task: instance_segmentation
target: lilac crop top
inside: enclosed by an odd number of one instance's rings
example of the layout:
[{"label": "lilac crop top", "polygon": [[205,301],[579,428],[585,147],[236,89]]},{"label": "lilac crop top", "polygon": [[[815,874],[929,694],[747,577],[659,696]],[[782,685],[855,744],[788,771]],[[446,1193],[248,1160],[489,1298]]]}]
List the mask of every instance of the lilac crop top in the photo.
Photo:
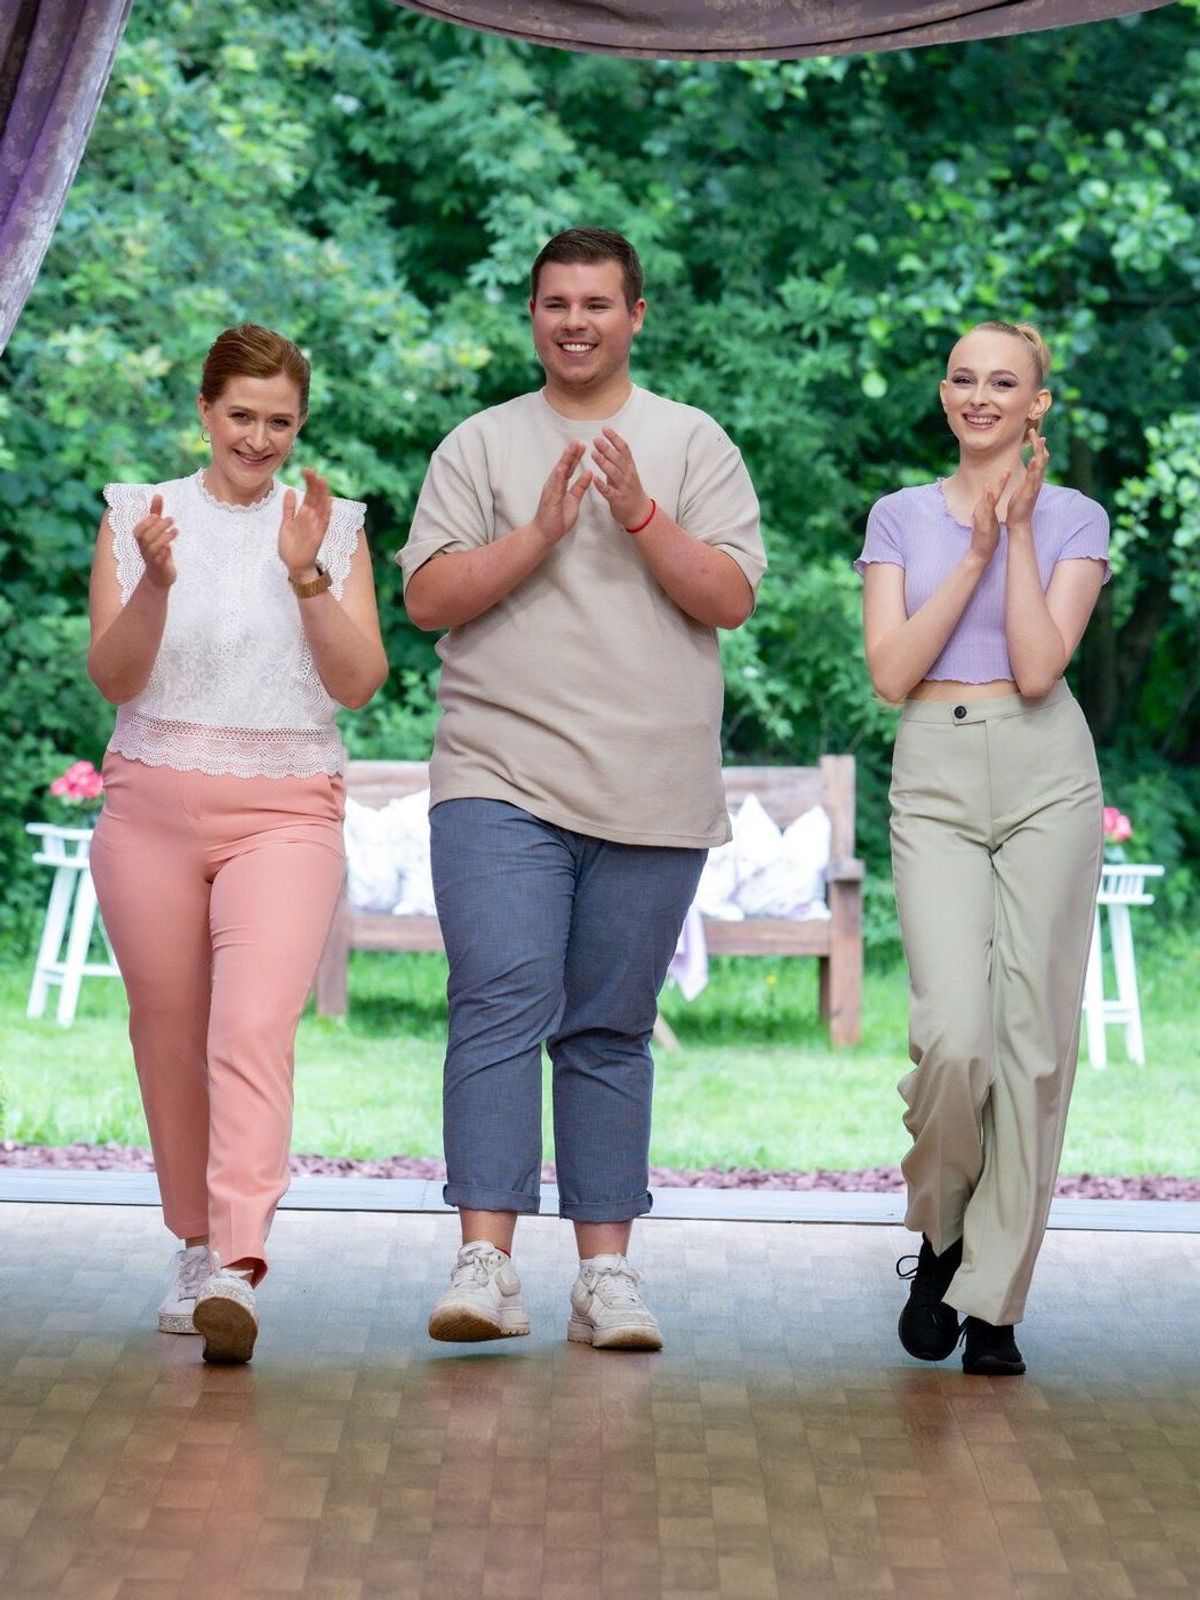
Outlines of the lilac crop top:
[{"label": "lilac crop top", "polygon": [[[862,555],[853,564],[860,576],[867,565],[880,562],[897,565],[905,570],[906,613],[911,617],[930,597],[968,549],[972,530],[953,518],[939,482],[903,489],[882,498],[871,508]],[[975,683],[1013,679],[1004,626],[1004,611],[1007,528],[1001,523],[998,548],[941,654],[925,674],[926,678]],[[1111,575],[1108,559],[1109,521],[1103,508],[1074,489],[1045,484],[1039,493],[1033,515],[1034,544],[1043,590],[1048,586],[1055,565],[1062,560],[1089,559],[1103,562],[1105,583]]]}]

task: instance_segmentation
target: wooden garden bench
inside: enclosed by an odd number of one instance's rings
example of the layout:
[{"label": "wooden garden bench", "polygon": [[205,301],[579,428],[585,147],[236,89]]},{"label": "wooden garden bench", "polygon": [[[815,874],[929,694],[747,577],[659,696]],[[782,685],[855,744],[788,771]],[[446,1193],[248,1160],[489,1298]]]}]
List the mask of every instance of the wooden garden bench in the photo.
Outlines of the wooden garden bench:
[{"label": "wooden garden bench", "polygon": [[[851,755],[822,756],[818,767],[727,767],[722,774],[731,810],[752,793],[781,828],[814,805],[823,805],[831,820],[831,858],[827,874],[828,919],[805,921],[751,917],[739,922],[704,919],[709,953],[759,957],[812,956],[819,961],[819,1013],[828,1026],[832,1046],[856,1044],[861,1036],[863,862],[854,857],[855,809],[855,761]],[[438,951],[443,948],[437,917],[359,911],[351,907],[344,892],[315,979],[318,1014],[344,1015],[348,1007],[347,970],[350,950]],[[390,801],[428,787],[427,765],[421,762],[351,761],[347,773],[347,794],[360,804],[380,809]]]}]

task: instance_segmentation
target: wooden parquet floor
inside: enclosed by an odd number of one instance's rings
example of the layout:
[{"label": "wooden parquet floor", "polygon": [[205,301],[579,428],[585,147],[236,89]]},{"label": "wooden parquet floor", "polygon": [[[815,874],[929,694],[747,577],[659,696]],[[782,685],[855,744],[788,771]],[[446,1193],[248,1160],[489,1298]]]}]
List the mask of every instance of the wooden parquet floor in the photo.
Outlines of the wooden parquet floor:
[{"label": "wooden parquet floor", "polygon": [[154,1213],[122,1207],[0,1206],[0,1597],[9,1600],[731,1600],[1009,1600],[1191,1600],[1200,1590],[1200,1236],[1055,1233],[1048,1238],[1021,1342],[1032,1371],[1025,1380],[964,1379],[956,1359],[934,1369],[908,1362],[893,1333],[903,1291],[892,1265],[910,1241],[898,1228],[660,1221],[642,1225],[637,1251],[668,1339],[662,1356],[604,1354],[566,1344],[564,1335],[572,1256],[569,1228],[552,1219],[523,1223],[516,1252],[535,1329],[531,1338],[478,1347],[433,1346],[423,1333],[430,1298],[444,1283],[456,1238],[452,1217],[283,1212],[275,1225],[273,1274],[260,1294],[265,1330],[250,1368],[205,1369],[196,1340],[157,1335],[154,1314],[170,1244]]}]

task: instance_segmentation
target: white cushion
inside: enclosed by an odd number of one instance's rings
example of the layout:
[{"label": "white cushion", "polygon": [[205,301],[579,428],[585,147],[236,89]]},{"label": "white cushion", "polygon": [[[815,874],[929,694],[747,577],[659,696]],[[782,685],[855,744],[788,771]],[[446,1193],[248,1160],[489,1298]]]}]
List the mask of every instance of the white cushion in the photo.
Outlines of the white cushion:
[{"label": "white cushion", "polygon": [[351,905],[358,910],[399,914],[435,915],[430,865],[428,788],[392,801],[378,811],[348,798],[346,804],[345,835],[347,854],[347,890]]},{"label": "white cushion", "polygon": [[798,919],[828,915],[825,903],[825,875],[830,856],[831,826],[825,810],[817,805],[793,821],[783,833],[775,854],[738,885],[737,902],[746,916]]}]

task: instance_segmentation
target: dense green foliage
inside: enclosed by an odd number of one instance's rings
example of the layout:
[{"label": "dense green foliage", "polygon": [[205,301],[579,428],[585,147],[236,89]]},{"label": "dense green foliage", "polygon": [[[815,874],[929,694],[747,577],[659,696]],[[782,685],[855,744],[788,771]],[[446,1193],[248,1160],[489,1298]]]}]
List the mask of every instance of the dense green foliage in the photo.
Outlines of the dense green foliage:
[{"label": "dense green foliage", "polygon": [[[394,564],[430,449],[464,414],[537,383],[525,319],[527,263],[550,231],[590,220],[632,235],[647,263],[650,311],[636,354],[640,380],[715,413],[742,446],[759,489],[774,566],[753,624],[727,641],[729,755],[806,762],[824,749],[852,748],[861,758],[865,848],[881,863],[884,776],[891,715],[872,698],[859,658],[857,582],[847,568],[873,497],[948,467],[935,383],[954,333],[977,316],[1035,316],[1055,347],[1052,474],[1099,497],[1115,515],[1118,570],[1084,643],[1078,685],[1103,746],[1108,794],[1135,818],[1135,844],[1175,867],[1197,853],[1200,737],[1200,368],[1191,349],[1200,277],[1200,48],[1196,0],[1118,22],[952,48],[789,63],[691,64],[620,61],[527,48],[418,19],[383,0],[286,0],[258,9],[223,0],[170,0],[137,9],[46,268],[0,368],[0,532],[6,614],[0,662],[11,688],[0,734],[0,835],[12,864],[26,853],[17,820],[40,809],[39,791],[64,757],[100,756],[110,715],[81,683],[86,572],[103,481],[174,476],[204,459],[192,407],[200,356],[219,327],[248,316],[281,327],[311,350],[317,368],[305,457],[368,502],[393,681],[347,729],[359,754],[423,755],[431,726],[432,643],[405,622]],[[18,918],[40,888],[13,872],[1,915]],[[1182,903],[1190,880],[1179,870],[1169,891]]]}]

